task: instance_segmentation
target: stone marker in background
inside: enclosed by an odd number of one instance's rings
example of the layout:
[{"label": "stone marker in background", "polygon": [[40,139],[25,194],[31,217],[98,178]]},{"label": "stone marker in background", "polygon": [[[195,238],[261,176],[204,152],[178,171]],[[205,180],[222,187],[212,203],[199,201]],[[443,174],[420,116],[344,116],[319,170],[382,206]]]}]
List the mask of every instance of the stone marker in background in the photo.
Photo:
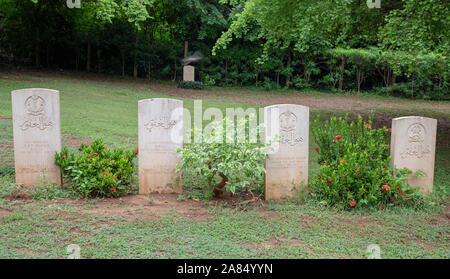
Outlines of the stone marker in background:
[{"label": "stone marker in background", "polygon": [[16,183],[22,183],[28,187],[38,183],[45,176],[47,181],[61,185],[61,177],[60,168],[54,164],[55,158],[55,151],[61,152],[60,110],[60,106],[59,91],[55,90],[34,88],[11,91],[12,103],[14,146],[15,170]]},{"label": "stone marker in background", "polygon": [[294,187],[299,187],[302,182],[307,183],[308,179],[308,149],[309,127],[309,107],[299,105],[287,104],[264,107],[265,138],[267,143],[274,135],[278,135],[279,143],[272,145],[275,149],[270,153],[265,163],[266,172],[265,177],[265,196],[266,200],[283,198],[294,193]]},{"label": "stone marker in background", "polygon": [[176,166],[179,161],[179,156],[176,149],[182,147],[183,129],[183,102],[175,99],[158,98],[141,100],[138,103],[139,155],[139,194],[145,194],[153,192],[164,193],[181,193],[181,184],[174,181],[177,176]]},{"label": "stone marker in background", "polygon": [[[432,191],[433,187],[435,152],[436,133],[437,127],[437,119],[415,116],[403,117],[392,119],[391,150],[391,166],[398,168],[409,168],[413,173],[409,175],[408,182],[411,186],[419,186],[422,192],[427,192]],[[427,176],[418,178],[414,173],[419,170],[424,172]]]},{"label": "stone marker in background", "polygon": [[183,81],[195,81],[195,70],[194,66],[193,66],[188,65],[183,67]]}]

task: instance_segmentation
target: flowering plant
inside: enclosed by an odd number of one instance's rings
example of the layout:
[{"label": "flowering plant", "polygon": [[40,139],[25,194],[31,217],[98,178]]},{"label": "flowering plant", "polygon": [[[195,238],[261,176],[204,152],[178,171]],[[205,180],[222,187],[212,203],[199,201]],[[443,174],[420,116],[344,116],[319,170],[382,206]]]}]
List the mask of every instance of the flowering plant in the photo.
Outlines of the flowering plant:
[{"label": "flowering plant", "polygon": [[347,114],[344,118],[333,118],[329,121],[321,122],[319,117],[315,120],[312,128],[313,140],[317,145],[315,149],[318,153],[318,161],[321,165],[319,174],[310,182],[311,195],[329,205],[341,205],[348,208],[375,207],[382,209],[384,205],[404,204],[411,200],[411,197],[416,191],[407,185],[407,169],[400,170],[390,168],[389,164],[391,159],[389,147],[390,131],[385,127],[378,129],[372,128],[372,113],[365,124],[359,115],[357,123],[349,122]]},{"label": "flowering plant", "polygon": [[92,197],[116,197],[132,192],[132,177],[135,172],[135,167],[132,160],[137,156],[138,150],[130,151],[125,151],[121,149],[117,149],[111,150],[104,146],[102,140],[96,140],[90,145],[82,144],[77,154],[68,151],[67,147],[63,147],[62,151],[55,154],[55,164],[60,165],[64,178],[68,179],[73,190],[85,198]]}]

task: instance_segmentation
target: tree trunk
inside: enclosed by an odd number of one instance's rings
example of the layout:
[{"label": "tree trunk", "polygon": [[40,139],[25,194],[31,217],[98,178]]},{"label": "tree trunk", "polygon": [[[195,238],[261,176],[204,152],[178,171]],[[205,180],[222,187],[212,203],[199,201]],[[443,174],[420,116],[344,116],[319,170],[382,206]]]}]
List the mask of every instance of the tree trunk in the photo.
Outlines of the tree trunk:
[{"label": "tree trunk", "polygon": [[38,68],[39,68],[41,63],[41,59],[40,52],[41,52],[40,45],[40,31],[39,26],[36,26],[36,37],[35,54],[35,67]]},{"label": "tree trunk", "polygon": [[342,91],[343,87],[344,74],[345,64],[346,63],[345,58],[343,58],[341,59],[340,72],[340,76],[338,90],[341,91]]},{"label": "tree trunk", "polygon": [[34,21],[36,33],[35,36],[36,36],[35,49],[34,48],[35,54],[35,67],[38,68],[40,67],[41,63],[41,59],[40,32],[40,24],[41,20],[39,18],[39,14],[41,7],[41,5],[42,1],[39,1],[38,0],[36,9],[34,13]]},{"label": "tree trunk", "polygon": [[98,44],[97,53],[97,69],[98,73],[101,73],[101,57],[100,48],[100,44]]},{"label": "tree trunk", "polygon": [[390,95],[394,94],[393,93],[393,87],[396,81],[396,76],[394,72],[392,72],[390,86]]},{"label": "tree trunk", "polygon": [[357,79],[357,92],[360,93],[360,86],[362,82],[361,81],[361,72],[359,68],[358,67],[356,71]]},{"label": "tree trunk", "polygon": [[125,76],[125,54],[123,50],[121,51],[122,67],[122,76]]},{"label": "tree trunk", "polygon": [[174,61],[174,74],[173,81],[176,81],[177,71],[177,60],[175,56]]},{"label": "tree trunk", "polygon": [[78,71],[79,67],[79,66],[80,50],[78,45],[77,44],[76,51],[75,66],[75,70]]},{"label": "tree trunk", "polygon": [[213,191],[216,197],[219,196],[222,192],[223,187],[225,186],[228,181],[228,177],[227,177],[222,173],[219,174],[219,175],[222,179],[218,185],[213,189]]},{"label": "tree trunk", "polygon": [[187,57],[188,53],[188,42],[186,39],[184,47],[184,57]]},{"label": "tree trunk", "polygon": [[87,46],[87,53],[86,70],[88,72],[90,72],[91,64],[91,43],[92,42],[88,41]]},{"label": "tree trunk", "polygon": [[[286,77],[286,87],[289,88],[290,86],[290,76],[287,72]],[[289,53],[287,64],[287,68],[290,68],[291,62],[291,56]]]},{"label": "tree trunk", "polygon": [[138,31],[136,34],[136,41],[135,41],[136,43],[135,48],[134,59],[133,76],[135,78],[137,78],[138,74],[138,70],[137,57],[137,51],[139,40]]},{"label": "tree trunk", "polygon": [[279,86],[279,81],[280,73],[278,70],[276,78],[277,86]]}]

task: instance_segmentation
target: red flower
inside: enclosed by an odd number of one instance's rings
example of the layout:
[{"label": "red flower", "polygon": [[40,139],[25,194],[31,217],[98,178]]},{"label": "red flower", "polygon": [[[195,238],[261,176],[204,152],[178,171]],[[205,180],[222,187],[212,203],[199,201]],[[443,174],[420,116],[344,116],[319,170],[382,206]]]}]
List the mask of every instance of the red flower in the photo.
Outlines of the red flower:
[{"label": "red flower", "polygon": [[389,133],[393,132],[392,131],[392,129],[391,128],[387,128],[386,132],[387,131]]},{"label": "red flower", "polygon": [[322,165],[326,166],[328,164],[325,162],[323,162]]},{"label": "red flower", "polygon": [[103,175],[105,178],[108,174],[108,172],[106,171],[105,172],[104,170]]},{"label": "red flower", "polygon": [[136,155],[137,153],[138,155],[138,151],[139,151],[137,147],[135,150]]},{"label": "red flower", "polygon": [[316,142],[316,138],[313,138],[313,141]]},{"label": "red flower", "polygon": [[331,184],[332,184],[333,180],[334,179],[328,179],[328,183]]},{"label": "red flower", "polygon": [[318,179],[321,180],[321,176],[319,174]]},{"label": "red flower", "polygon": [[359,173],[360,171],[358,167],[355,172],[355,173]]},{"label": "red flower", "polygon": [[93,156],[91,155],[89,155],[88,158],[93,158]]},{"label": "red flower", "polygon": [[113,176],[115,177],[112,177],[113,180],[117,180],[117,177]]},{"label": "red flower", "polygon": [[116,191],[116,187],[114,185],[111,189],[112,192],[115,192]]},{"label": "red flower", "polygon": [[340,163],[344,163],[345,161],[343,158],[340,162]]},{"label": "red flower", "polygon": [[383,206],[381,202],[379,205],[379,209],[382,210],[383,208]]},{"label": "red flower", "polygon": [[63,154],[62,159],[66,159],[66,155],[64,155]]},{"label": "red flower", "polygon": [[368,124],[365,124],[366,129],[371,129],[371,125],[367,123]]},{"label": "red flower", "polygon": [[389,191],[390,187],[389,185],[384,185],[383,184],[382,189],[387,191],[388,189]]},{"label": "red flower", "polygon": [[320,149],[317,147],[315,147],[314,150],[317,151]]},{"label": "red flower", "polygon": [[342,138],[342,135],[336,135],[334,138],[338,140]]},{"label": "red flower", "polygon": [[351,207],[355,207],[356,206],[356,202],[354,201],[350,201],[349,204]]},{"label": "red flower", "polygon": [[94,153],[95,156],[98,156],[98,153]]}]

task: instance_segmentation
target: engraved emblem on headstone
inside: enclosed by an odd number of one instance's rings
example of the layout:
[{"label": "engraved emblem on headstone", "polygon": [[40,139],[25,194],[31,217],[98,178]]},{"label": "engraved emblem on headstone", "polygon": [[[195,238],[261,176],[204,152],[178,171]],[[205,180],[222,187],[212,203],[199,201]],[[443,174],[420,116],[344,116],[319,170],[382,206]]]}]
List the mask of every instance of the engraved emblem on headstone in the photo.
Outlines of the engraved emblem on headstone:
[{"label": "engraved emblem on headstone", "polygon": [[279,118],[280,124],[280,143],[284,144],[288,144],[292,146],[300,142],[304,142],[302,137],[297,137],[296,130],[297,120],[297,116],[293,113],[288,110],[282,113],[281,113]]},{"label": "engraved emblem on headstone", "polygon": [[20,126],[22,130],[26,130],[30,128],[37,128],[41,130],[45,130],[48,127],[53,125],[52,121],[45,115],[45,109],[46,105],[45,100],[41,97],[37,95],[32,95],[25,100],[24,106],[26,113],[26,117],[24,122]]},{"label": "engraved emblem on headstone", "polygon": [[408,142],[405,148],[400,154],[402,158],[409,157],[413,157],[422,158],[426,154],[430,153],[430,146],[425,144],[425,136],[426,132],[425,128],[422,124],[418,123],[414,123],[408,127],[407,134],[408,138]]},{"label": "engraved emblem on headstone", "polygon": [[144,124],[144,125],[149,132],[152,132],[153,128],[160,127],[165,129],[169,129],[177,124],[175,120],[170,120],[170,118],[166,116],[162,116],[156,119],[153,119]]}]

